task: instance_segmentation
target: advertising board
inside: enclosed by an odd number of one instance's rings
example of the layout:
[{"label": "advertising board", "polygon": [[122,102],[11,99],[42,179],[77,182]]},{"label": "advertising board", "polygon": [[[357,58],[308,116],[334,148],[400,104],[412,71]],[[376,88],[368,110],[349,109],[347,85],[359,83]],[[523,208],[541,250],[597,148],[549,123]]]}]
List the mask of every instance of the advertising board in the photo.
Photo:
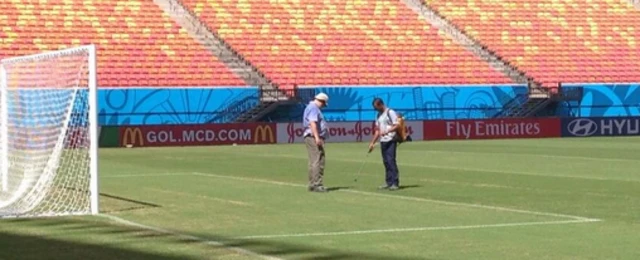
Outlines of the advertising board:
[{"label": "advertising board", "polygon": [[[354,122],[332,122],[328,123],[329,128],[328,135],[326,142],[330,143],[345,142],[369,142],[375,130],[375,123],[372,121],[356,121]],[[303,142],[303,137],[304,129],[301,123],[279,123],[277,126],[277,143],[299,143]],[[423,134],[422,130],[423,126],[422,121],[408,121],[405,123],[407,131],[414,141],[422,140]]]},{"label": "advertising board", "polygon": [[512,119],[507,119],[466,120],[452,120],[424,121],[424,140],[461,139],[486,139],[529,138],[560,137],[560,119],[556,118],[532,118]]},{"label": "advertising board", "polygon": [[249,144],[271,144],[276,142],[277,129],[275,124],[203,124],[199,125],[168,125],[120,127],[120,142],[123,147],[131,146],[136,147],[169,146],[185,146],[208,145]]},{"label": "advertising board", "polygon": [[579,137],[602,136],[629,136],[640,135],[640,117],[595,117],[593,118],[566,118],[562,120],[562,137]]}]

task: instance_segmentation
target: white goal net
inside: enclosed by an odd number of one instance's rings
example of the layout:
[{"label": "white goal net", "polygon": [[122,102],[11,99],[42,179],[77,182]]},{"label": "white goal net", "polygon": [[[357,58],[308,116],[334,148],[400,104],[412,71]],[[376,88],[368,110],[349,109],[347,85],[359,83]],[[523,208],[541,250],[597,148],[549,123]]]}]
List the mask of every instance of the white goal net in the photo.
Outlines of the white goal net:
[{"label": "white goal net", "polygon": [[0,67],[0,217],[30,217],[87,214],[96,214],[98,209],[97,160],[97,123],[95,46],[85,46],[76,48],[22,57],[14,57],[1,60]]}]

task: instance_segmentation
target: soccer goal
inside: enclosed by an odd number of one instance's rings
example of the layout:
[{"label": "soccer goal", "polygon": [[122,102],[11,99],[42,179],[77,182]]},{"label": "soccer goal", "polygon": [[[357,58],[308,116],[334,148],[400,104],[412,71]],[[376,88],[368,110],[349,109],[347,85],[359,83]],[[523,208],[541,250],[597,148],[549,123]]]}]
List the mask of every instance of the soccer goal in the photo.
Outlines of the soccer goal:
[{"label": "soccer goal", "polygon": [[30,217],[93,214],[98,214],[97,142],[98,138],[96,70],[96,55],[95,46],[83,46],[75,48],[21,57],[6,58],[0,61],[0,217]]}]

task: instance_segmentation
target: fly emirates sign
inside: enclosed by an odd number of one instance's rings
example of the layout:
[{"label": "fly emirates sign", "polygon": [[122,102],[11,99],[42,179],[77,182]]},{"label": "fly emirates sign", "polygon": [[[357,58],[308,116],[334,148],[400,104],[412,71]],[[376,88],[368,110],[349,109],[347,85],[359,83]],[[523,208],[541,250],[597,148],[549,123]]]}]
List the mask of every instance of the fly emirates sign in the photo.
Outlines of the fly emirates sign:
[{"label": "fly emirates sign", "polygon": [[425,121],[424,126],[425,140],[451,139],[488,139],[511,138],[529,138],[560,137],[560,120],[556,118],[546,118],[544,119],[508,119],[474,120],[435,121]]}]

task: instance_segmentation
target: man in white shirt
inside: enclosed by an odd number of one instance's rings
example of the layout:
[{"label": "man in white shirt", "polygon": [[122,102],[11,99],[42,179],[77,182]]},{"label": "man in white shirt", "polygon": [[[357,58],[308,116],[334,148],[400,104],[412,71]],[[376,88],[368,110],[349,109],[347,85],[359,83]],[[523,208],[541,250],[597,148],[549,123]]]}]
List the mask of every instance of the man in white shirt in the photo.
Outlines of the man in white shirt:
[{"label": "man in white shirt", "polygon": [[321,109],[327,106],[329,97],[324,93],[320,93],[308,104],[304,111],[303,118],[304,134],[304,139],[308,153],[308,173],[309,183],[308,190],[314,192],[327,192],[327,190],[323,184],[323,180],[325,164],[325,155],[324,142],[327,137],[328,127],[323,115]]},{"label": "man in white shirt", "polygon": [[380,143],[382,157],[386,173],[386,184],[380,187],[380,189],[397,190],[399,189],[399,172],[396,161],[396,152],[398,144],[398,137],[396,131],[399,126],[398,115],[394,110],[388,108],[380,98],[375,98],[373,102],[373,107],[378,113],[376,120],[376,130],[369,146],[370,153],[375,147],[376,143],[379,139]]}]

